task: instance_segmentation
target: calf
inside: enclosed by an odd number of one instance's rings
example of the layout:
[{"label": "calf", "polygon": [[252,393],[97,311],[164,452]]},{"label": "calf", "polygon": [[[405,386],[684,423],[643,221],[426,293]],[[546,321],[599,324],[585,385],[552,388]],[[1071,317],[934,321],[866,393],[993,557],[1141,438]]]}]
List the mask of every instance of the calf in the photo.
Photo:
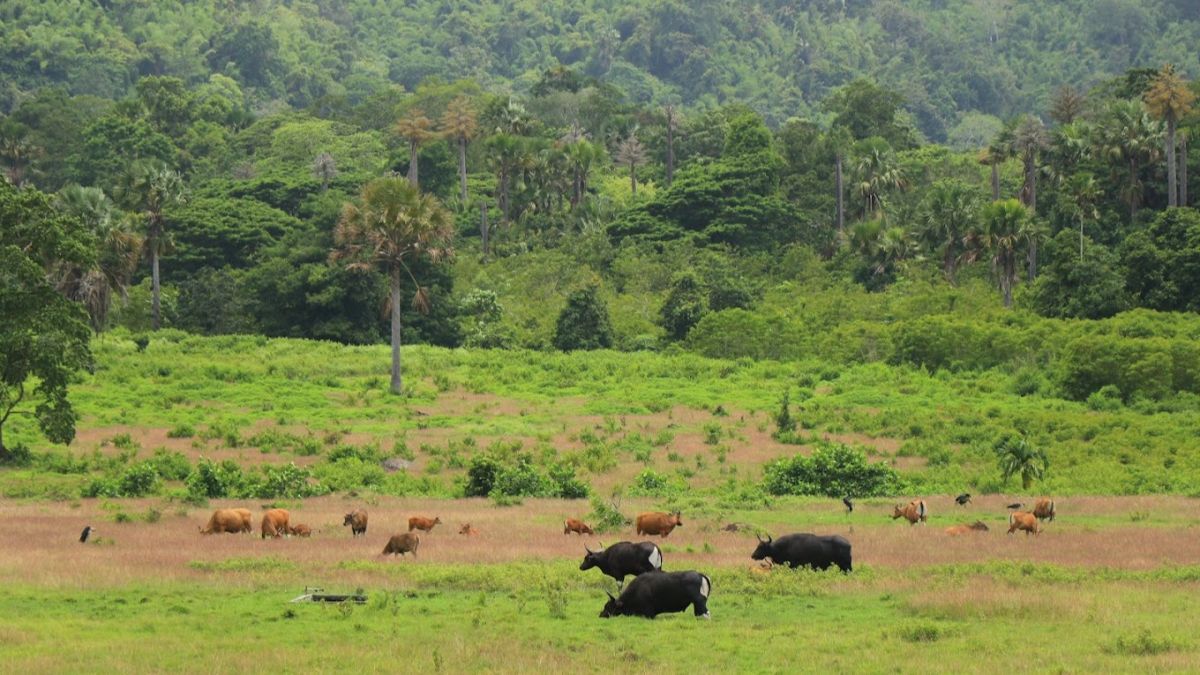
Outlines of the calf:
[{"label": "calf", "polygon": [[657,512],[649,512],[640,514],[636,520],[636,530],[638,535],[658,535],[664,538],[670,534],[675,527],[683,525],[679,511],[673,513]]},{"label": "calf", "polygon": [[1037,519],[1044,520],[1054,521],[1056,513],[1055,502],[1051,499],[1047,497],[1043,497],[1036,500],[1033,512]]},{"label": "calf", "polygon": [[594,567],[599,569],[602,573],[615,579],[622,586],[626,576],[637,576],[645,573],[662,570],[662,552],[658,546],[648,541],[635,544],[624,540],[598,551],[592,551],[585,546],[586,555],[580,566],[580,570],[587,570]]},{"label": "calf", "polygon": [[296,524],[296,525],[288,527],[288,534],[295,536],[304,537],[306,538],[311,536],[311,529],[305,524]]},{"label": "calf", "polygon": [[945,533],[951,536],[958,536],[975,532],[984,532],[989,531],[988,526],[979,520],[972,524],[962,524],[949,527],[945,529]]},{"label": "calf", "polygon": [[652,619],[659,614],[681,612],[692,606],[696,617],[708,619],[710,615],[707,608],[707,602],[711,589],[711,580],[705,575],[695,571],[669,572],[656,571],[640,575],[617,598],[606,592],[609,599],[599,616],[605,618],[616,616],[639,616]]},{"label": "calf", "polygon": [[459,535],[474,536],[478,535],[478,531],[472,527],[470,523],[467,523],[462,525],[459,531]]},{"label": "calf", "polygon": [[411,532],[396,534],[391,537],[385,547],[381,555],[393,554],[394,555],[403,555],[407,553],[412,553],[415,558],[420,542],[420,538],[418,534]]},{"label": "calf", "polygon": [[574,518],[568,518],[565,520],[563,534],[566,535],[572,533],[592,535],[594,534],[593,530],[585,523],[581,520]]},{"label": "calf", "polygon": [[786,565],[793,568],[805,566],[824,571],[835,564],[843,573],[852,571],[851,544],[841,536],[821,536],[804,533],[783,535],[779,540],[773,540],[770,536],[764,541],[760,536],[758,545],[750,557],[754,560],[770,559],[774,564]]},{"label": "calf", "polygon": [[416,516],[408,518],[409,529],[409,533],[415,529],[430,533],[434,526],[441,523],[440,517],[436,517],[432,519],[425,517]]},{"label": "calf", "polygon": [[914,525],[919,522],[925,524],[927,517],[927,508],[925,500],[917,499],[912,501],[904,507],[897,505],[894,508],[893,519],[903,517],[910,522],[910,525]]},{"label": "calf", "polygon": [[345,515],[343,525],[351,527],[353,537],[366,534],[368,522],[368,513],[363,509],[357,509],[354,511]]},{"label": "calf", "polygon": [[1007,533],[1011,535],[1014,531],[1021,530],[1025,532],[1027,537],[1031,533],[1036,535],[1040,533],[1040,526],[1037,517],[1032,513],[1017,511],[1010,514],[1009,520],[1010,526]]}]

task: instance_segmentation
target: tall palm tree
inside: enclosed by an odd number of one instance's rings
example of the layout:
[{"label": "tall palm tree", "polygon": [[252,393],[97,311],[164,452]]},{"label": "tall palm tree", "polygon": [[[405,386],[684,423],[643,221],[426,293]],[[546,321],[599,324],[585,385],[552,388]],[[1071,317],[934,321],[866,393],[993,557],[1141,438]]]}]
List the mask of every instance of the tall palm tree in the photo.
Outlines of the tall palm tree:
[{"label": "tall palm tree", "polygon": [[1005,307],[1011,307],[1013,289],[1016,279],[1017,261],[1026,244],[1030,228],[1030,215],[1026,208],[1016,199],[992,202],[982,208],[979,232],[971,234],[969,260],[985,255],[989,256],[994,270],[997,275]]},{"label": "tall palm tree", "polygon": [[853,139],[849,131],[844,126],[835,126],[826,134],[826,141],[834,156],[835,172],[835,214],[836,226],[839,238],[845,239],[845,194],[844,183],[845,161],[847,154],[850,150]]},{"label": "tall palm tree", "polygon": [[637,187],[637,167],[645,163],[646,159],[645,149],[634,133],[632,132],[619,143],[616,150],[615,157],[618,163],[629,168],[632,194],[636,195]]},{"label": "tall palm tree", "polygon": [[919,239],[939,255],[946,280],[952,285],[956,285],[956,273],[958,264],[965,254],[965,242],[969,233],[975,230],[982,196],[970,186],[960,181],[937,181],[927,193],[920,213]]},{"label": "tall palm tree", "polygon": [[413,108],[397,121],[394,128],[396,133],[407,141],[409,146],[409,165],[407,177],[414,187],[419,187],[418,166],[418,156],[420,147],[438,136],[433,129],[433,122],[418,108]]},{"label": "tall palm tree", "polygon": [[1098,125],[1103,153],[1112,163],[1115,178],[1119,179],[1124,172],[1125,186],[1121,194],[1130,209],[1130,221],[1134,219],[1141,201],[1143,190],[1140,174],[1142,167],[1157,159],[1163,131],[1161,125],[1149,115],[1140,102],[1134,101],[1115,101],[1109,105],[1104,121]]},{"label": "tall palm tree", "polygon": [[1095,222],[1101,217],[1097,205],[1103,194],[1103,190],[1093,175],[1087,172],[1072,175],[1065,184],[1065,191],[1071,196],[1070,207],[1078,221],[1079,225],[1080,261],[1082,261],[1084,253],[1084,226],[1087,221]]},{"label": "tall palm tree", "polygon": [[24,187],[27,181],[31,162],[42,154],[42,150],[25,139],[13,136],[0,138],[0,160],[4,165],[4,175],[16,188]]},{"label": "tall palm tree", "polygon": [[467,168],[466,163],[467,147],[470,141],[478,131],[478,122],[477,115],[469,99],[465,96],[458,96],[450,102],[441,118],[441,124],[442,132],[448,137],[454,139],[458,150],[458,168],[460,183],[460,202],[464,210],[467,206]]},{"label": "tall palm tree", "polygon": [[581,139],[566,146],[565,148],[568,160],[573,172],[573,184],[572,195],[570,204],[572,209],[578,208],[587,192],[587,182],[591,171],[603,158],[603,146]]},{"label": "tall palm tree", "polygon": [[1023,489],[1028,490],[1031,486],[1033,481],[1042,479],[1049,465],[1049,461],[1045,451],[1032,447],[1024,437],[1017,438],[1009,436],[997,444],[996,452],[1004,483],[1013,476],[1018,474],[1021,478]]},{"label": "tall palm tree", "polygon": [[506,133],[497,133],[487,139],[485,143],[488,151],[488,162],[496,176],[496,199],[502,222],[508,222],[510,218],[510,197],[513,180],[518,170],[521,152],[522,141],[520,137]]},{"label": "tall palm tree", "polygon": [[902,190],[907,187],[908,182],[893,153],[887,143],[869,143],[864,146],[860,144],[855,163],[855,171],[857,178],[857,190],[863,201],[863,215],[867,218],[875,217],[881,214],[883,207],[883,194],[890,189]]},{"label": "tall palm tree", "polygon": [[1179,75],[1171,64],[1165,64],[1152,81],[1144,97],[1149,112],[1156,118],[1166,122],[1166,151],[1168,182],[1168,206],[1173,207],[1180,205],[1177,192],[1176,129],[1179,120],[1189,112],[1195,100],[1195,96],[1191,91],[1186,80]]},{"label": "tall palm tree", "polygon": [[[1041,120],[1034,115],[1026,115],[1017,126],[1013,133],[1012,144],[1013,150],[1022,161],[1024,168],[1025,181],[1022,191],[1022,201],[1029,209],[1031,214],[1036,217],[1037,211],[1037,187],[1038,163],[1041,152],[1049,146],[1049,137]],[[1037,264],[1037,243],[1033,240],[1028,250],[1028,280],[1033,281],[1036,276]]]},{"label": "tall palm tree", "polygon": [[335,249],[331,255],[333,260],[347,263],[350,268],[367,269],[378,266],[388,275],[390,284],[391,354],[392,358],[391,391],[399,395],[402,391],[400,351],[402,282],[406,276],[413,283],[412,305],[420,311],[427,311],[429,304],[428,290],[420,285],[412,270],[412,265],[422,258],[437,262],[452,254],[453,218],[435,197],[423,194],[408,181],[394,177],[375,179],[363,187],[358,203],[346,203],[334,232]]},{"label": "tall palm tree", "polygon": [[82,304],[88,313],[92,329],[98,333],[104,328],[114,295],[126,297],[129,284],[142,253],[142,238],[135,232],[130,218],[123,216],[100,188],[71,185],[58,192],[56,205],[59,210],[78,219],[88,230],[94,233],[99,244],[98,255],[90,267],[66,266],[58,271],[57,287],[65,296]]},{"label": "tall palm tree", "polygon": [[153,160],[140,160],[133,163],[118,192],[119,201],[145,221],[144,249],[150,256],[152,279],[152,328],[157,331],[161,326],[160,259],[168,244],[164,214],[166,210],[186,202],[186,191],[181,175],[162,162]]}]

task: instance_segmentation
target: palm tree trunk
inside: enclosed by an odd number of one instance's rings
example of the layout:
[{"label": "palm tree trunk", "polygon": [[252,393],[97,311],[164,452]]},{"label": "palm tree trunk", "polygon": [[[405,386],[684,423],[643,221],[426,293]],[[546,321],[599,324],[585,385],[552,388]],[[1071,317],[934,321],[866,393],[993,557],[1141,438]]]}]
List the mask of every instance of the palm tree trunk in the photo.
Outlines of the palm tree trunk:
[{"label": "palm tree trunk", "polygon": [[631,180],[631,194],[636,195],[637,184],[636,173],[636,165],[632,163],[630,164]]},{"label": "palm tree trunk", "polygon": [[418,176],[418,164],[417,143],[414,141],[410,141],[410,159],[407,178],[414,187],[419,187]]},{"label": "palm tree trunk", "polygon": [[675,159],[674,152],[673,119],[673,114],[669,114],[667,124],[667,150],[666,181],[666,187],[669,189],[673,181]]},{"label": "palm tree trunk", "polygon": [[158,246],[158,240],[156,236],[151,243],[152,291],[152,330],[156,331],[160,329],[161,323],[160,298],[160,276]]},{"label": "palm tree trunk", "polygon": [[460,188],[460,197],[464,211],[467,207],[467,181],[466,158],[466,148],[467,146],[466,137],[459,135],[459,166]]},{"label": "palm tree trunk", "polygon": [[1180,146],[1179,161],[1179,206],[1184,207],[1188,207],[1188,177],[1187,154],[1187,136],[1186,132],[1179,139]]},{"label": "palm tree trunk", "polygon": [[839,238],[844,239],[844,197],[843,174],[843,159],[840,152],[835,155],[835,179],[836,201],[836,212],[837,230],[839,234]]},{"label": "palm tree trunk", "polygon": [[481,244],[482,252],[485,259],[489,255],[489,226],[486,202],[481,202],[481,219],[480,224]]},{"label": "palm tree trunk", "polygon": [[395,394],[402,394],[401,363],[401,307],[400,296],[401,290],[399,269],[393,269],[391,276],[391,287],[390,291],[391,313],[390,331],[391,351],[391,391]]},{"label": "palm tree trunk", "polygon": [[1002,275],[1001,282],[1004,308],[1012,308],[1012,293],[1016,275],[1015,264],[1015,260],[1006,260],[1002,266]]},{"label": "palm tree trunk", "polygon": [[1177,188],[1176,138],[1176,127],[1174,119],[1171,115],[1167,115],[1167,144],[1166,151],[1168,174],[1168,207],[1175,207],[1179,206]]},{"label": "palm tree trunk", "polygon": [[997,162],[993,161],[991,164],[991,181],[993,197],[993,201],[1000,201],[1000,180],[998,166]]},{"label": "palm tree trunk", "polygon": [[1139,197],[1137,193],[1138,165],[1135,158],[1130,158],[1130,181],[1129,190],[1130,220],[1132,223],[1135,219],[1138,208]]},{"label": "palm tree trunk", "polygon": [[1079,240],[1080,248],[1079,256],[1080,262],[1082,262],[1084,253],[1084,222],[1083,218],[1080,218],[1079,225],[1079,230],[1080,236]]}]

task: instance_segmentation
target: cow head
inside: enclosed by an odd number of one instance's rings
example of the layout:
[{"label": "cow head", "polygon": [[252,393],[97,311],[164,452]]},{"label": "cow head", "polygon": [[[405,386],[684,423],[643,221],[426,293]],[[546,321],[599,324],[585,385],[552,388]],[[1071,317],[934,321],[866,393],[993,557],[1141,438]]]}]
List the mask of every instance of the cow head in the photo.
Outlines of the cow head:
[{"label": "cow head", "polygon": [[905,515],[900,505],[894,505],[894,511],[892,516],[893,520],[901,517]]},{"label": "cow head", "polygon": [[766,540],[757,535],[758,541],[760,542],[750,557],[754,560],[763,560],[772,556],[773,548],[772,543],[773,539],[769,534]]},{"label": "cow head", "polygon": [[439,524],[443,521],[440,520],[440,517],[435,517],[433,521],[433,525]]},{"label": "cow head", "polygon": [[674,520],[675,526],[682,526],[681,512],[677,511],[673,514],[672,519]]},{"label": "cow head", "polygon": [[973,530],[982,531],[987,531],[989,530],[988,526],[984,523],[980,521],[977,521],[969,527]]},{"label": "cow head", "polygon": [[600,618],[607,618],[623,614],[623,604],[621,600],[613,596],[610,592],[606,591],[606,595],[608,596],[608,600],[599,615]]},{"label": "cow head", "polygon": [[587,570],[600,565],[603,559],[603,549],[594,552],[585,546],[586,553],[579,569],[582,571]]},{"label": "cow head", "polygon": [[343,526],[351,526],[353,523],[354,513],[345,514]]}]

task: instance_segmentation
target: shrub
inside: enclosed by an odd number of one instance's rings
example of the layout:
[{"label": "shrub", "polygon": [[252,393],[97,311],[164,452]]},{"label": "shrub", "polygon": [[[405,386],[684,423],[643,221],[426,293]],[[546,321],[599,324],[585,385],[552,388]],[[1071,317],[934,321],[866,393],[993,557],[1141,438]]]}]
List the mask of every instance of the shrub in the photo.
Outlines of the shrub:
[{"label": "shrub", "polygon": [[637,496],[668,497],[678,495],[687,489],[686,484],[679,478],[673,479],[659,472],[648,468],[638,474],[629,490],[629,494]]},{"label": "shrub", "polygon": [[530,456],[526,454],[519,457],[514,464],[502,467],[496,476],[491,495],[540,497],[549,495],[551,490],[547,480],[537,471]]},{"label": "shrub", "polygon": [[564,351],[611,348],[613,344],[613,332],[606,306],[599,297],[598,290],[595,285],[573,292],[568,298],[566,305],[558,317],[552,343],[555,348]]},{"label": "shrub", "polygon": [[785,391],[780,403],[780,409],[775,417],[775,421],[777,429],[777,435],[780,435],[794,432],[796,428],[796,423],[790,412],[790,395],[788,391]]},{"label": "shrub", "polygon": [[233,496],[241,492],[242,486],[245,481],[241,468],[231,460],[225,460],[219,465],[203,457],[184,481],[188,490],[189,499],[200,500]]},{"label": "shrub", "polygon": [[621,513],[617,505],[603,500],[598,497],[593,497],[591,501],[592,510],[588,515],[588,520],[593,530],[599,533],[609,532],[623,529],[631,524],[632,520]]},{"label": "shrub", "polygon": [[494,487],[501,466],[494,458],[483,453],[472,458],[467,470],[467,480],[463,490],[466,497],[480,497],[489,495]]},{"label": "shrub", "polygon": [[590,490],[589,485],[577,478],[574,466],[564,463],[555,463],[548,471],[548,480],[552,487],[553,496],[565,499],[577,499],[586,498],[589,494]]},{"label": "shrub", "polygon": [[253,496],[261,498],[283,498],[296,499],[320,495],[326,492],[320,484],[310,482],[311,474],[308,470],[297,466],[293,463],[281,466],[265,466],[261,468],[262,478],[250,491]]},{"label": "shrub", "polygon": [[707,301],[699,279],[691,270],[680,273],[672,282],[671,288],[659,312],[660,322],[670,339],[682,340],[707,311]]},{"label": "shrub", "polygon": [[184,423],[175,426],[167,432],[167,438],[191,438],[195,436],[196,432],[193,426],[189,424]]},{"label": "shrub", "polygon": [[900,479],[894,469],[883,463],[868,463],[865,452],[842,444],[822,441],[811,457],[799,455],[789,458],[782,458],[769,463],[765,468],[763,486],[772,495],[820,495],[830,497],[839,497],[847,495],[862,497],[894,494],[899,491]]},{"label": "shrub", "polygon": [[184,480],[191,473],[192,467],[186,456],[181,453],[167,450],[163,448],[159,448],[154,451],[154,456],[150,461],[159,476],[166,480]]},{"label": "shrub", "polygon": [[1123,404],[1120,390],[1114,385],[1105,385],[1095,392],[1088,396],[1086,403],[1088,408],[1095,411],[1116,411],[1122,408]]}]

